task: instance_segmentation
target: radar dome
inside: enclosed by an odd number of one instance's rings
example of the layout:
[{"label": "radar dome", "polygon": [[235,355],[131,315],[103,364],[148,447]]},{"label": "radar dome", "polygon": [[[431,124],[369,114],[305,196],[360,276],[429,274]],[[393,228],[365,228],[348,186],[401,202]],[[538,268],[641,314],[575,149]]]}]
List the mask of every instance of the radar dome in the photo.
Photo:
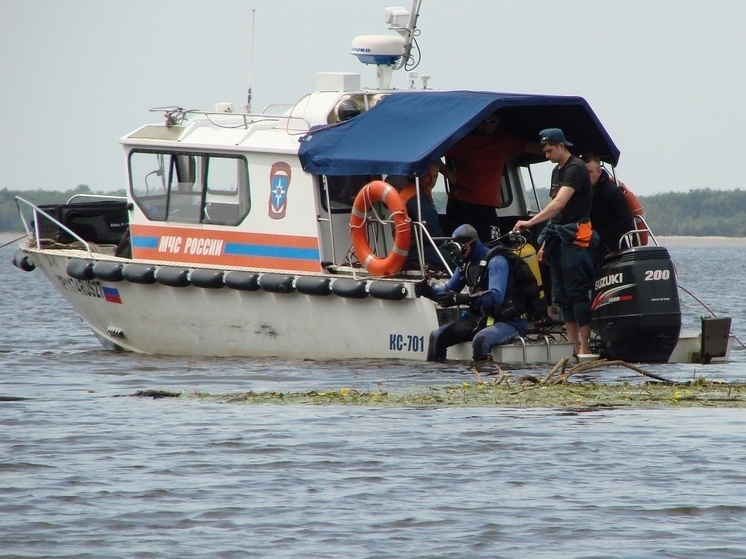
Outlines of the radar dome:
[{"label": "radar dome", "polygon": [[385,35],[363,35],[355,38],[352,43],[351,48],[351,54],[355,55],[362,63],[383,66],[396,64],[402,55],[404,46],[404,40],[402,37]]}]

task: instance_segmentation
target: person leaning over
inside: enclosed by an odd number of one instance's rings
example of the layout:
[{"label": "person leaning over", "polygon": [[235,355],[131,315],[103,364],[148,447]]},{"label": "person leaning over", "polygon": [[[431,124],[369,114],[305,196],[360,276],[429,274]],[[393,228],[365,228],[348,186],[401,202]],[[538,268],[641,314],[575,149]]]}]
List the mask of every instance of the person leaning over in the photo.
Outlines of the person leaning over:
[{"label": "person leaning over", "polygon": [[[427,358],[430,362],[446,360],[447,348],[466,341],[472,341],[472,355],[475,362],[491,360],[491,348],[495,345],[508,343],[527,332],[527,325],[520,302],[514,289],[515,277],[505,256],[498,254],[490,257],[488,248],[480,241],[474,227],[465,224],[458,227],[452,235],[452,240],[447,246],[458,266],[452,277],[444,285],[432,286],[425,280],[415,285],[415,294],[436,301],[444,308],[459,305],[468,305],[469,311],[455,321],[437,328],[430,334]],[[467,293],[460,292],[468,286]]]},{"label": "person leaning over", "polygon": [[569,340],[575,344],[575,351],[577,355],[590,353],[591,315],[591,293],[593,274],[593,249],[598,241],[598,234],[593,231],[590,220],[591,202],[591,190],[589,174],[582,160],[568,151],[573,144],[567,141],[562,130],[555,127],[540,131],[540,144],[546,158],[557,164],[552,172],[550,193],[554,196],[548,205],[528,220],[519,220],[514,227],[514,231],[522,231],[548,221],[537,240],[543,245],[539,255],[549,259],[552,283],[552,300],[560,309]]},{"label": "person leaning over", "polygon": [[441,162],[440,171],[449,182],[449,195],[445,214],[453,224],[471,223],[476,230],[481,240],[486,242],[499,236],[499,222],[495,209],[501,207],[501,190],[503,171],[508,157],[522,154],[527,150],[528,144],[526,140],[500,130],[500,117],[494,112],[449,149],[445,155],[453,165],[453,170]]},{"label": "person leaning over", "polygon": [[597,246],[594,251],[594,267],[598,267],[606,255],[620,249],[620,241],[627,232],[635,230],[634,216],[625,197],[623,192],[602,166],[599,155],[588,153],[581,156],[588,170],[591,184],[592,202],[590,217],[594,230],[598,232],[600,238]]}]

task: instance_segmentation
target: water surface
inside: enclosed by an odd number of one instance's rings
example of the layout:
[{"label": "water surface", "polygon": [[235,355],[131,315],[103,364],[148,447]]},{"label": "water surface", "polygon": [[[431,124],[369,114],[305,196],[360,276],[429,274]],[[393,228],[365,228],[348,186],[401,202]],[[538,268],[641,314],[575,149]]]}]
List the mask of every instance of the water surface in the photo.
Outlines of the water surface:
[{"label": "water surface", "polygon": [[[136,390],[161,388],[219,393],[250,390],[303,390],[322,387],[399,390],[474,380],[464,365],[383,361],[311,362],[272,359],[206,359],[119,354],[103,350],[91,333],[36,272],[26,274],[8,264],[14,248],[0,249],[0,371],[0,396],[27,399],[0,402],[0,557],[80,557],[463,558],[746,558],[746,412],[726,409],[580,410],[469,408],[396,408],[232,405],[200,400],[130,398]],[[737,291],[741,271],[731,245],[674,242],[670,245],[681,283],[714,312],[732,315],[734,332],[743,340],[746,305]],[[708,377],[728,381],[746,379],[746,352],[736,349],[731,363],[711,365],[654,365],[649,370],[673,378]],[[695,321],[705,313],[702,304],[682,293],[685,319]],[[599,372],[599,381],[628,373]]]}]

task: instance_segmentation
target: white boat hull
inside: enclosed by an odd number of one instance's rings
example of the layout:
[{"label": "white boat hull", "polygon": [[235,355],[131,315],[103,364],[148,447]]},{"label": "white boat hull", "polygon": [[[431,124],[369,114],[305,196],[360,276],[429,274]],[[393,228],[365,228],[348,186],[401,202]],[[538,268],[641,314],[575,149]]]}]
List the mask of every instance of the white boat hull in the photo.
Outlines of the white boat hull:
[{"label": "white boat hull", "polygon": [[[68,276],[67,265],[71,258],[86,259],[85,251],[68,250],[38,251],[27,249],[30,259],[46,276],[106,347],[149,354],[208,356],[277,356],[302,359],[327,359],[374,358],[425,360],[430,332],[439,326],[435,304],[428,299],[415,297],[410,285],[405,299],[394,301],[373,298],[353,299],[335,295],[317,296],[298,293],[273,293],[261,290],[243,291],[229,288],[209,289],[193,286],[173,287],[156,283],[147,285],[122,281],[80,280]],[[493,348],[493,358],[499,363],[553,363],[572,352],[572,345],[560,336],[540,336]],[[471,360],[471,345],[463,343],[449,349],[448,359]],[[128,260],[101,256],[105,259],[126,264]],[[114,290],[115,296],[105,294]]]},{"label": "white boat hull", "polygon": [[[315,296],[298,293],[272,293],[264,291],[242,291],[228,288],[208,289],[193,286],[173,287],[158,284],[144,285],[127,282],[82,281],[69,277],[66,272],[67,259],[73,251],[57,251],[44,254],[32,253],[32,260],[103,342],[130,351],[155,354],[216,356],[277,356],[314,359],[361,358],[400,358],[425,360],[429,332],[438,326],[434,303],[410,294],[402,301],[386,301],[372,298],[352,299],[331,295]],[[115,289],[121,302],[111,302],[104,297],[103,287]]]},{"label": "white boat hull", "polygon": [[[106,347],[140,353],[170,355],[280,357],[302,359],[392,359],[425,360],[430,332],[439,326],[435,305],[427,299],[415,297],[410,283],[402,300],[387,300],[368,297],[357,299],[341,297],[334,294],[322,296],[299,293],[275,293],[262,290],[245,291],[228,288],[210,289],[193,286],[173,287],[156,283],[147,285],[125,281],[109,282],[94,279],[85,281],[70,277],[66,267],[71,258],[86,259],[87,252],[74,250],[38,250],[25,248],[35,267],[40,269]],[[553,364],[573,353],[573,345],[560,334],[530,336],[513,343],[494,347],[492,353],[495,362],[510,364]],[[701,363],[701,332],[683,332],[670,358],[671,363]],[[463,343],[448,349],[448,360],[471,361],[471,344]],[[714,362],[727,362],[734,337],[730,334],[724,356],[713,358]],[[126,264],[129,260],[99,255],[103,259]]]},{"label": "white boat hull", "polygon": [[[694,331],[682,331],[677,344],[669,360],[672,363],[702,363],[702,356],[701,352],[702,344],[702,333]],[[725,355],[711,358],[711,362],[716,363],[728,362],[730,356],[730,352],[735,339],[734,335],[730,333],[726,344]]]}]

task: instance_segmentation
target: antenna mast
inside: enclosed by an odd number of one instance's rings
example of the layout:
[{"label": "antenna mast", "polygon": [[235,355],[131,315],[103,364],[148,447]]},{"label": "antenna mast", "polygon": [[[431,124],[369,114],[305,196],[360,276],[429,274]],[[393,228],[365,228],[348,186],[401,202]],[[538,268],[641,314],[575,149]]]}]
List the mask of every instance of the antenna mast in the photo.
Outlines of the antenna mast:
[{"label": "antenna mast", "polygon": [[251,34],[250,51],[249,74],[249,82],[247,96],[247,103],[245,107],[247,113],[251,113],[252,111],[251,105],[252,101],[252,92],[253,70],[254,39],[255,35],[255,9],[252,9],[252,19]]},{"label": "antenna mast", "polygon": [[421,5],[421,0],[413,0],[406,27],[402,28],[391,27],[405,39],[403,50],[403,55],[396,65],[394,66],[394,70],[400,69],[406,65],[410,56],[418,18]]}]

